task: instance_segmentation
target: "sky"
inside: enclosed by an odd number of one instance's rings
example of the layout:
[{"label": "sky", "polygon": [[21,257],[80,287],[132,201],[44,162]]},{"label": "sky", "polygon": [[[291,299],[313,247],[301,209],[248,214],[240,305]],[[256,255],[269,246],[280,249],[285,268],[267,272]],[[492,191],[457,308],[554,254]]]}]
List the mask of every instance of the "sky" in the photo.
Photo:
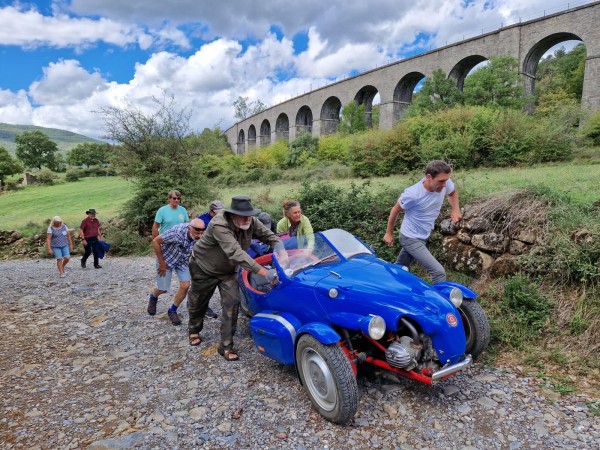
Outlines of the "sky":
[{"label": "sky", "polygon": [[[101,109],[134,107],[150,113],[157,107],[154,99],[173,96],[179,108],[191,111],[191,129],[196,132],[217,126],[224,131],[235,123],[233,102],[240,96],[272,106],[327,83],[501,27],[566,9],[567,3],[544,0],[239,0],[66,0],[12,1],[0,0],[0,123],[31,125],[63,129],[95,138],[106,136]],[[592,2],[575,0],[568,3],[570,7]]]}]

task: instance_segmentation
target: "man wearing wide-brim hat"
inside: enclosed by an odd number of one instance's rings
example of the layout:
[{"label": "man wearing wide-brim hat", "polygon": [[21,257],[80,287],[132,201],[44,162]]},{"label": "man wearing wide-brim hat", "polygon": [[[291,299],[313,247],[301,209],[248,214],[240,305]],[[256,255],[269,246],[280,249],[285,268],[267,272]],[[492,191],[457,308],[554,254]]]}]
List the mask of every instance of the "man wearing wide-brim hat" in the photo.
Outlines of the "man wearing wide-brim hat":
[{"label": "man wearing wide-brim hat", "polygon": [[218,286],[222,305],[221,328],[221,342],[217,351],[228,361],[240,359],[233,345],[233,337],[236,330],[240,298],[237,276],[238,266],[265,277],[274,285],[278,282],[275,269],[268,270],[252,259],[245,250],[249,248],[253,236],[272,247],[281,242],[278,236],[266,227],[255,217],[260,211],[252,206],[251,199],[246,196],[234,196],[231,202],[231,206],[213,218],[203,236],[194,246],[189,266],[192,282],[188,297],[189,324],[188,328],[190,345],[199,345],[202,341],[200,334],[210,299]]},{"label": "man wearing wide-brim hat", "polygon": [[94,261],[94,267],[99,270],[102,266],[99,263],[99,241],[104,239],[102,235],[100,222],[96,217],[96,209],[91,208],[85,212],[87,216],[80,224],[80,236],[82,239],[82,244],[84,247],[84,254],[81,260],[81,267],[86,269],[86,262],[89,256],[93,253]]}]

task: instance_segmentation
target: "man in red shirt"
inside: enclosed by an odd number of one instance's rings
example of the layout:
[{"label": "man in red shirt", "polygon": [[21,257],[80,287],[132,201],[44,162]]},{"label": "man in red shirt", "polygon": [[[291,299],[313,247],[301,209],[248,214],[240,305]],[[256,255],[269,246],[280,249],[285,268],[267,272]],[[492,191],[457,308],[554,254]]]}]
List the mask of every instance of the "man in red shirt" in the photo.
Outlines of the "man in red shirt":
[{"label": "man in red shirt", "polygon": [[82,239],[82,243],[84,247],[84,254],[81,260],[81,267],[86,269],[86,262],[91,253],[93,253],[94,261],[94,267],[99,270],[102,266],[99,263],[98,251],[99,241],[104,239],[102,235],[100,223],[96,217],[96,210],[92,208],[86,211],[88,217],[81,222],[80,229],[80,236]]}]

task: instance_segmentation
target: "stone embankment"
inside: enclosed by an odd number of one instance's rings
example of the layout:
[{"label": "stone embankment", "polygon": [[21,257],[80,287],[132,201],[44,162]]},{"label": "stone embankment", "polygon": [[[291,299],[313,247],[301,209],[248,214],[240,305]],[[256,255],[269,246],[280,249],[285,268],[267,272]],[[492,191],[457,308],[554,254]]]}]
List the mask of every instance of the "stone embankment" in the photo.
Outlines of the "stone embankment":
[{"label": "stone embankment", "polygon": [[[186,329],[187,315],[184,302],[181,313],[185,325],[174,328],[165,315],[172,297],[160,298],[158,315],[151,317],[146,313],[147,294],[153,281],[153,258],[107,258],[101,270],[81,269],[77,260],[69,264],[67,278],[59,279],[53,260],[0,261],[2,287],[0,322],[3,334],[0,344],[0,440],[2,449],[191,449],[195,448],[358,449],[592,449],[600,444],[600,418],[593,414],[597,399],[579,393],[562,397],[518,368],[475,366],[431,388],[381,371],[365,371],[359,376],[360,406],[353,423],[343,428],[326,421],[314,411],[292,368],[284,367],[259,355],[254,349],[246,318],[240,318],[236,342],[242,359],[228,363],[215,352],[219,334],[219,320],[208,320],[202,334],[205,340],[199,348],[188,346]],[[220,310],[217,295],[211,301],[212,308]]]}]

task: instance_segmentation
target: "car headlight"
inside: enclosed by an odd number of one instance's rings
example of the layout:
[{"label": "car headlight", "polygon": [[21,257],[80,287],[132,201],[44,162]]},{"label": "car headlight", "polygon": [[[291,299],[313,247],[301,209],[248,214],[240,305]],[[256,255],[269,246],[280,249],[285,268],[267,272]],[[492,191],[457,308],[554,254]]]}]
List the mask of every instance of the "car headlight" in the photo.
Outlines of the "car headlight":
[{"label": "car headlight", "polygon": [[386,327],[384,319],[380,316],[372,316],[369,322],[368,327],[368,334],[372,339],[377,340],[381,339],[385,335]]},{"label": "car headlight", "polygon": [[458,288],[454,287],[451,291],[449,297],[451,301],[457,309],[460,307],[463,301],[463,295],[462,291]]}]

